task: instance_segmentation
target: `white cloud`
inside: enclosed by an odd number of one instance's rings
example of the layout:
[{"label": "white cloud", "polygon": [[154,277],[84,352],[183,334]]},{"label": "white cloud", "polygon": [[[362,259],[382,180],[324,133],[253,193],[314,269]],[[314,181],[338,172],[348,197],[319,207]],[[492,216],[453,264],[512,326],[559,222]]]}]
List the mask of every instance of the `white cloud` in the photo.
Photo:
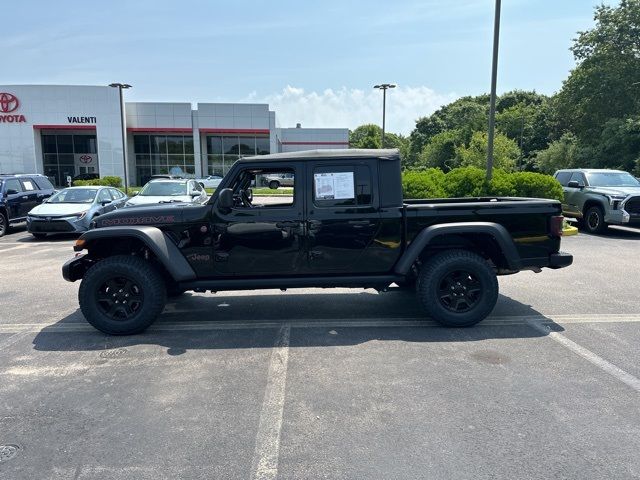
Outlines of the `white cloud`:
[{"label": "white cloud", "polygon": [[[352,129],[362,124],[371,123],[381,125],[382,117],[382,92],[374,89],[367,91],[343,87],[337,90],[327,89],[321,92],[307,92],[302,88],[287,86],[280,92],[261,97],[254,92],[241,101],[260,103],[268,103],[271,109],[275,111],[278,124],[282,127],[292,127],[299,122],[305,127],[347,127]],[[452,93],[440,94],[425,86],[411,87],[400,86],[387,92],[386,130],[390,132],[408,134],[414,129],[416,119],[434,112],[437,108],[454,100],[458,96]]]}]

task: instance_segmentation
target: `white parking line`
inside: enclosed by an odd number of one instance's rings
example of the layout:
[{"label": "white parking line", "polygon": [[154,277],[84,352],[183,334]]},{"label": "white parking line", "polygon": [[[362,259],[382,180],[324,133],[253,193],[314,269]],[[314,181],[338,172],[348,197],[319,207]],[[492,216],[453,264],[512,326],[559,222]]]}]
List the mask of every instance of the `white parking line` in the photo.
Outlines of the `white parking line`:
[{"label": "white parking line", "polygon": [[632,388],[640,393],[640,379],[602,358],[596,354],[576,343],[559,333],[551,330],[548,325],[544,325],[530,320],[526,323],[539,332],[546,335],[558,343],[584,358],[599,368]]},{"label": "white parking line", "polygon": [[0,249],[0,253],[2,253],[14,250],[23,249],[27,247],[28,247],[28,245],[20,244],[19,245],[12,247],[4,249]]},{"label": "white parking line", "polygon": [[260,416],[252,467],[252,480],[272,480],[277,477],[281,427],[282,427],[288,360],[290,332],[290,326],[286,324],[280,328],[272,353],[267,379],[267,383]]},{"label": "white parking line", "polygon": [[13,345],[25,337],[33,333],[30,329],[23,329],[3,340],[0,340],[0,350],[9,347]]}]

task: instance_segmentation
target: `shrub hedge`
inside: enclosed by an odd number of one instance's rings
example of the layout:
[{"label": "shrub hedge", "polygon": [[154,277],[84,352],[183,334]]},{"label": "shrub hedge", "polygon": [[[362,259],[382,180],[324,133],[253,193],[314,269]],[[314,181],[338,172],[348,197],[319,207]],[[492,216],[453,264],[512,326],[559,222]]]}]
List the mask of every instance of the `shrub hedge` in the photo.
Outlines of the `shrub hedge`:
[{"label": "shrub hedge", "polygon": [[109,186],[118,188],[122,188],[123,184],[121,178],[117,176],[106,176],[98,179],[88,180],[77,180],[73,182],[73,186]]},{"label": "shrub hedge", "polygon": [[403,190],[405,198],[443,198],[466,197],[495,196],[508,196],[538,198],[545,198],[562,200],[563,194],[561,185],[552,176],[530,172],[520,172],[508,173],[499,169],[494,170],[492,181],[487,183],[485,177],[485,171],[476,167],[463,167],[454,169],[445,174],[441,170],[433,168],[419,171],[407,171],[403,173]]}]

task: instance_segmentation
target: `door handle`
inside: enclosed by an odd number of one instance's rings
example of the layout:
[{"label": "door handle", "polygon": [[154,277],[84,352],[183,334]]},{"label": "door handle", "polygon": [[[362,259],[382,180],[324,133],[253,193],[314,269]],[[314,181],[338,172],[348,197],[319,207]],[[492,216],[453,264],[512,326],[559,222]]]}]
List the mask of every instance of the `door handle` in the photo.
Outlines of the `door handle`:
[{"label": "door handle", "polygon": [[359,221],[355,221],[355,220],[353,221],[348,221],[349,226],[350,225],[357,226],[370,226],[371,224],[371,222],[367,220]]}]

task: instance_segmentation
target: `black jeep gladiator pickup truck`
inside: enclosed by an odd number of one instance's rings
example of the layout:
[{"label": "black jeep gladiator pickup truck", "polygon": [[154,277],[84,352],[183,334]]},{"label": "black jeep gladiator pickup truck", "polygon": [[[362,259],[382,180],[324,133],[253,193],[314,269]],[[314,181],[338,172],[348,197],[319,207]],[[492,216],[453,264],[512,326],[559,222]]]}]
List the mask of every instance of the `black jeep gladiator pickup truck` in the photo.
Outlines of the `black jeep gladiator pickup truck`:
[{"label": "black jeep gladiator pickup truck", "polygon": [[[206,205],[172,203],[148,207],[125,208],[99,217],[91,230],[79,237],[74,248],[78,254],[63,266],[63,277],[69,281],[82,280],[79,290],[79,303],[84,316],[95,328],[110,334],[133,334],[145,330],[163,310],[167,297],[191,290],[195,292],[305,287],[353,287],[385,290],[393,284],[414,290],[427,315],[445,326],[467,327],[484,319],[493,309],[498,297],[497,276],[546,267],[555,269],[571,265],[573,256],[559,251],[562,231],[561,203],[553,200],[512,198],[470,198],[423,200],[403,200],[399,154],[396,150],[360,150],[354,149],[282,153],[246,158],[236,162]],[[252,195],[251,186],[265,176],[293,175],[293,188],[274,192],[286,194],[260,200]]]}]

